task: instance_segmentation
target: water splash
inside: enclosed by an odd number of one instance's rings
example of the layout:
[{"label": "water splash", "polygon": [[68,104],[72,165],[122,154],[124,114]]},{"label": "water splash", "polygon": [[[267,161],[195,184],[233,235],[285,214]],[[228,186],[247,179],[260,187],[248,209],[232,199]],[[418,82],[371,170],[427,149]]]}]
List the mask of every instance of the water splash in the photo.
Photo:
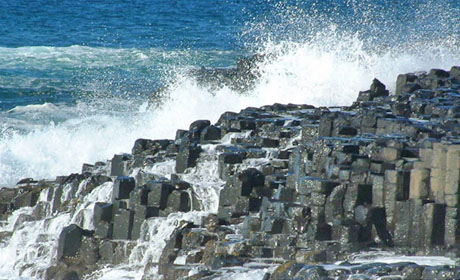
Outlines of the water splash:
[{"label": "water splash", "polygon": [[[0,186],[12,185],[23,177],[47,178],[79,171],[83,162],[91,163],[111,158],[114,153],[129,152],[136,138],[173,138],[177,129],[188,129],[188,124],[197,119],[209,119],[214,123],[224,111],[237,111],[249,106],[258,106],[276,103],[305,103],[318,106],[351,104],[360,90],[367,90],[373,78],[378,78],[393,91],[397,74],[434,68],[448,69],[453,65],[460,65],[460,40],[458,36],[460,12],[450,1],[423,1],[388,4],[388,10],[382,9],[382,3],[374,1],[347,1],[343,4],[328,5],[320,1],[309,1],[307,5],[299,0],[293,4],[277,2],[274,12],[249,23],[241,38],[252,38],[247,48],[267,54],[266,59],[259,64],[260,78],[252,90],[243,94],[224,87],[213,89],[198,83],[183,70],[186,66],[205,64],[216,57],[199,51],[173,56],[169,62],[181,65],[177,71],[167,73],[168,86],[159,106],[146,111],[146,96],[134,90],[129,99],[97,94],[70,105],[56,105],[57,111],[45,105],[48,111],[16,109],[0,118],[5,121],[1,128],[0,155]],[[61,53],[54,60],[73,55],[80,58],[80,63],[93,63],[84,52],[89,51],[99,59],[105,56],[96,49],[71,47],[67,49],[52,49]],[[120,51],[126,59],[131,60],[132,67],[142,67],[141,61],[152,54],[134,50]],[[106,83],[95,82],[92,92],[104,91]],[[49,49],[45,49],[33,55],[45,60]],[[181,61],[181,56],[198,57],[193,62]],[[113,49],[107,59],[114,57],[116,63],[119,52]],[[269,24],[263,24],[264,19],[270,19]],[[407,21],[414,18],[415,23]],[[63,64],[70,63],[64,59]]]}]

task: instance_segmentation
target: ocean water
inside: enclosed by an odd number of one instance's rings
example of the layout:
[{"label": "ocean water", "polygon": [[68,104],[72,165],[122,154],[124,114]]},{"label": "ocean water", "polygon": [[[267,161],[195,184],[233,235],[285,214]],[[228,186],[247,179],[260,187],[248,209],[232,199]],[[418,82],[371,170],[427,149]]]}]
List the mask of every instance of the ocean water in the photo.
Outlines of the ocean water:
[{"label": "ocean water", "polygon": [[[368,89],[373,78],[379,78],[392,92],[398,74],[460,65],[460,0],[407,0],[397,1],[375,0],[288,0],[284,1],[266,0],[114,0],[110,1],[94,0],[0,0],[0,187],[13,186],[22,178],[45,179],[80,171],[82,164],[110,159],[115,153],[129,152],[136,138],[173,138],[177,129],[186,128],[195,119],[208,119],[215,122],[224,111],[238,111],[245,107],[281,103],[305,103],[319,106],[330,105],[349,105],[357,98],[358,91]],[[75,216],[65,214],[34,222],[17,230],[8,243],[0,245],[0,279],[18,279],[20,268],[29,267],[21,275],[32,277],[50,262],[55,253],[57,233],[72,221],[91,229],[85,221],[95,201],[109,200],[111,185],[101,185],[83,201]],[[125,265],[96,272],[90,279],[141,279],[143,265],[158,258],[165,239],[179,219],[193,220],[216,207],[219,182],[216,178],[211,148],[210,159],[184,178],[200,187],[198,191],[206,205],[206,212],[186,214],[148,222],[142,239]],[[238,57],[248,57],[256,53],[269,54],[258,66],[262,75],[251,90],[241,93],[226,87],[216,88],[197,83],[188,71],[198,67],[233,67]],[[17,211],[0,227],[0,231],[11,231],[17,218],[32,211],[28,208]],[[260,279],[266,271],[258,271],[230,274],[221,278]],[[171,162],[156,166],[155,173],[171,173]],[[370,260],[397,261],[404,257],[378,255]],[[433,258],[412,261],[434,263],[448,263],[452,260]],[[148,99],[160,88],[166,88],[149,106]],[[48,236],[45,242],[37,242],[43,235]]]}]

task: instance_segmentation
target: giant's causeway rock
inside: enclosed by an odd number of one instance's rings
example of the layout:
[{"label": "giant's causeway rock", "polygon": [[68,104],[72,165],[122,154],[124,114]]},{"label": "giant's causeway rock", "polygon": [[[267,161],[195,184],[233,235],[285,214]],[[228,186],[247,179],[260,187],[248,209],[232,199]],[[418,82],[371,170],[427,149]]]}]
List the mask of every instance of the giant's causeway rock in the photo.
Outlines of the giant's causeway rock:
[{"label": "giant's causeway rock", "polygon": [[[59,237],[55,263],[43,276],[49,278],[58,277],[81,278],[102,267],[125,262],[135,246],[146,238],[142,233],[149,221],[192,211],[201,216],[201,222],[180,222],[168,237],[158,261],[159,273],[166,279],[214,277],[233,267],[249,267],[256,262],[258,268],[272,268],[264,279],[345,279],[351,273],[362,279],[378,276],[387,279],[451,279],[460,277],[460,269],[456,266],[423,266],[412,263],[391,263],[356,264],[348,262],[350,256],[361,251],[377,250],[409,255],[444,255],[453,258],[460,257],[460,67],[454,67],[448,71],[435,69],[422,73],[411,73],[398,76],[394,95],[379,80],[373,80],[369,90],[360,92],[356,102],[350,106],[337,108],[316,108],[310,105],[280,104],[245,109],[238,113],[225,112],[215,125],[205,119],[192,122],[188,130],[178,130],[175,140],[136,139],[131,154],[115,155],[109,162],[83,165],[83,173],[58,178],[54,181],[38,182],[28,179],[20,182],[19,187],[0,189],[0,218],[5,219],[14,211],[23,207],[35,207],[35,216],[22,216],[17,226],[28,221],[42,219],[54,213],[76,212],[82,195],[89,194],[99,185],[112,188],[109,201],[97,201],[90,222],[85,216],[63,229]],[[207,207],[200,199],[204,194],[183,178],[190,178],[205,159],[213,163],[216,174],[218,204],[207,213],[200,212]],[[235,87],[241,88],[257,74],[249,70],[255,58],[242,60],[236,69],[198,70],[194,72],[200,79],[227,84],[237,80]],[[155,173],[155,164],[171,162],[169,179]],[[340,267],[326,270],[321,264],[342,262]],[[92,223],[94,230],[81,228]]]}]

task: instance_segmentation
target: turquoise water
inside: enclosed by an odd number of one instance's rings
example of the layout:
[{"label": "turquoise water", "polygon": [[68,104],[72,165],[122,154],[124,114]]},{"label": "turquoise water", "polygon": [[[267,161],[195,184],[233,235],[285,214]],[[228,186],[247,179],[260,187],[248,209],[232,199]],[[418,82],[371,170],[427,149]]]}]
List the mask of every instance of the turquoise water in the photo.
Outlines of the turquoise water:
[{"label": "turquoise water", "polygon": [[[115,153],[129,152],[135,138],[173,138],[175,129],[186,128],[194,119],[205,118],[214,121],[226,110],[237,111],[247,106],[259,106],[277,102],[308,103],[316,105],[342,105],[351,103],[359,91],[367,88],[375,76],[392,88],[398,73],[425,70],[433,67],[446,68],[459,64],[460,1],[445,0],[437,1],[420,0],[416,1],[325,1],[199,0],[177,1],[118,0],[106,1],[2,0],[0,6],[0,186],[13,185],[23,177],[47,178],[79,171],[82,163],[108,159]],[[242,94],[227,88],[212,89],[196,83],[186,72],[195,67],[232,67],[237,57],[248,56],[259,52],[272,54],[271,58],[261,63],[262,77],[253,90]],[[146,103],[148,97],[163,85],[168,87],[160,105],[149,108]]]},{"label": "turquoise water", "polygon": [[150,1],[146,0],[130,1],[126,0],[102,1],[2,0],[0,6],[0,110],[8,110],[20,105],[64,102],[69,103],[99,95],[131,96],[148,95],[152,90],[169,82],[170,71],[180,68],[203,66],[232,66],[236,57],[252,54],[269,41],[277,43],[282,41],[301,42],[334,25],[338,34],[354,34],[370,47],[376,47],[410,43],[415,40],[442,37],[459,34],[457,17],[460,13],[460,1],[288,1],[234,0]]},{"label": "turquoise water", "polygon": [[238,1],[54,1],[37,0],[25,1],[5,0],[0,2],[0,96],[0,109],[7,110],[19,105],[64,102],[71,102],[94,95],[145,95],[162,84],[165,73],[175,67],[197,65],[215,66],[220,65],[230,65],[242,47],[237,38],[239,32],[253,10],[258,9],[257,1],[242,3]]}]

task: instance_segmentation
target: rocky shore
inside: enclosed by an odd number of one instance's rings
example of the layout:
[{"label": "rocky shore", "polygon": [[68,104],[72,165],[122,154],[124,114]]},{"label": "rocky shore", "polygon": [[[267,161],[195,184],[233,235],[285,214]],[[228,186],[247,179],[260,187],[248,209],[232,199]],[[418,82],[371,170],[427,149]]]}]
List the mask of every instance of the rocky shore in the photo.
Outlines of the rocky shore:
[{"label": "rocky shore", "polygon": [[[36,234],[36,239],[24,245],[28,252],[18,254],[15,266],[21,274],[44,279],[68,279],[97,278],[101,270],[123,265],[139,272],[145,280],[160,274],[165,279],[214,279],[226,274],[244,271],[262,271],[259,278],[275,280],[290,279],[460,279],[460,267],[454,263],[460,255],[460,67],[453,67],[448,71],[436,69],[425,72],[398,75],[395,93],[391,95],[384,85],[375,78],[368,90],[359,93],[359,97],[351,106],[330,108],[291,104],[275,104],[258,108],[247,108],[238,113],[225,112],[214,125],[207,120],[197,120],[186,130],[178,130],[174,140],[137,139],[130,154],[115,155],[110,161],[84,165],[81,173],[45,181],[21,180],[16,187],[0,189],[0,247],[9,246],[32,226],[47,229]],[[237,69],[198,70],[195,74],[203,79],[208,75],[219,83],[237,81],[236,88],[244,88],[245,81],[258,77],[251,69],[251,60],[241,60]],[[444,256],[453,260],[447,264],[433,265],[410,262],[372,262],[353,259],[360,252],[377,255],[387,253],[409,256]],[[44,264],[35,263],[42,256]]]}]

